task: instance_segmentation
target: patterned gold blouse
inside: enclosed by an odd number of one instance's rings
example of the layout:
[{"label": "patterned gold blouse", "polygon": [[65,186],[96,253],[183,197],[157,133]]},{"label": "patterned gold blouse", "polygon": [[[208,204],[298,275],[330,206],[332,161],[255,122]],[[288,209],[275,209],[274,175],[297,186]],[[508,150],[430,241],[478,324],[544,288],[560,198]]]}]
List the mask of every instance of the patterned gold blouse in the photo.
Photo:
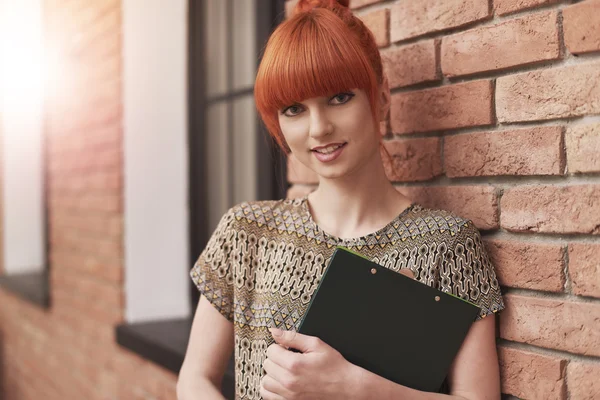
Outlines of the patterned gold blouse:
[{"label": "patterned gold blouse", "polygon": [[267,327],[296,330],[310,302],[312,296],[337,245],[345,246],[394,271],[409,267],[418,281],[468,300],[482,308],[477,320],[505,308],[494,269],[484,248],[479,232],[472,222],[446,211],[429,209],[414,203],[379,231],[357,238],[341,239],[322,231],[313,220],[304,194],[301,198],[245,202],[235,205],[226,212],[190,272],[192,279],[200,291],[223,316],[234,323],[235,347],[235,399],[260,399],[259,387],[264,371],[262,367],[268,346],[274,342]]}]

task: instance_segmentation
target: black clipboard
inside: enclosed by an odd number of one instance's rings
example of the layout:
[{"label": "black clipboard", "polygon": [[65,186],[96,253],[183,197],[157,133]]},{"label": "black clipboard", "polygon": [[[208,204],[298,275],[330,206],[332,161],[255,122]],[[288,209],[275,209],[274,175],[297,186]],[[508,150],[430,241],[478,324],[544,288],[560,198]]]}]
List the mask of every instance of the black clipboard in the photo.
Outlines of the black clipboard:
[{"label": "black clipboard", "polygon": [[458,297],[441,291],[377,264],[359,254],[338,245],[298,328],[299,333],[318,337],[337,350],[350,362],[394,382],[421,391],[438,392],[461,345],[480,310],[478,306]]}]

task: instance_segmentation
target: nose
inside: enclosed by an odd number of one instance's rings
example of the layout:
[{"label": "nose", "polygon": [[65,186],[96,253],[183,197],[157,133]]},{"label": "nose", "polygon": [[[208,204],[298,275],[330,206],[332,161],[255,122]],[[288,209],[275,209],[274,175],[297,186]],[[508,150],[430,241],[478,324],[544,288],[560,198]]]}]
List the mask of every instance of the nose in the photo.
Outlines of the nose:
[{"label": "nose", "polygon": [[325,112],[321,109],[313,109],[310,113],[310,136],[314,138],[319,138],[325,136],[329,134],[333,131],[333,125]]}]

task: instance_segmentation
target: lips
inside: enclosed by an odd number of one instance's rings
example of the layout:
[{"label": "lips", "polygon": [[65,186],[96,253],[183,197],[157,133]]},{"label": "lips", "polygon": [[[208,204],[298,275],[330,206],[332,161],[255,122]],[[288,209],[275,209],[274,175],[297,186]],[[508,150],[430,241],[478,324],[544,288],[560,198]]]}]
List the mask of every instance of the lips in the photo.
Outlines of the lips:
[{"label": "lips", "polygon": [[343,145],[347,142],[336,142],[338,143],[333,143],[322,146],[315,147],[310,151],[317,151],[325,149],[331,147],[338,147]]},{"label": "lips", "polygon": [[332,162],[338,158],[342,153],[345,149],[347,144],[343,144],[343,145],[339,147],[335,150],[329,153],[322,153],[318,151],[313,151],[313,155],[321,162],[326,163]]}]

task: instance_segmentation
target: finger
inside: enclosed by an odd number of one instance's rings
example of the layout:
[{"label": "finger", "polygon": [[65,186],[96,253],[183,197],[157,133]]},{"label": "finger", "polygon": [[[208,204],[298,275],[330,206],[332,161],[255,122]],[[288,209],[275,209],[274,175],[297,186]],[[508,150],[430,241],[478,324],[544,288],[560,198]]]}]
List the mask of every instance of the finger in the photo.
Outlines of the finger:
[{"label": "finger", "polygon": [[263,367],[267,375],[272,378],[279,383],[284,387],[289,387],[293,379],[293,375],[287,370],[270,359],[266,358],[263,364]]},{"label": "finger", "polygon": [[259,391],[260,395],[263,400],[285,400],[285,398],[277,394],[268,391],[261,386]]},{"label": "finger", "polygon": [[279,344],[299,350],[304,353],[318,350],[320,343],[319,339],[313,336],[306,335],[299,333],[295,331],[287,331],[271,328],[271,330],[274,340]]},{"label": "finger", "polygon": [[415,279],[415,276],[412,270],[408,268],[402,268],[404,269],[400,269],[399,273],[404,275],[412,279]]},{"label": "finger", "polygon": [[285,389],[278,382],[268,375],[265,375],[261,380],[259,391],[261,396],[265,400],[285,400],[285,397],[283,397],[283,393],[285,393]]},{"label": "finger", "polygon": [[302,354],[297,353],[287,350],[281,345],[275,343],[268,346],[266,354],[267,358],[279,366],[289,371],[291,365],[298,362],[298,358]]}]

